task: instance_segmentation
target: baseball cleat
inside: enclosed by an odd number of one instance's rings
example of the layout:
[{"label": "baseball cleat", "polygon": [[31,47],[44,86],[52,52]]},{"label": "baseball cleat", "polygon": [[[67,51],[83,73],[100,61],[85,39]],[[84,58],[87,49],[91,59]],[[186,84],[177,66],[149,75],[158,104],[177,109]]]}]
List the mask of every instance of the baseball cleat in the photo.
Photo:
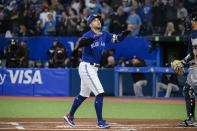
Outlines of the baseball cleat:
[{"label": "baseball cleat", "polygon": [[98,124],[97,128],[109,128],[111,126],[107,123],[106,122],[105,120],[102,120],[98,122]]},{"label": "baseball cleat", "polygon": [[71,127],[75,127],[76,126],[74,122],[74,118],[71,117],[70,114],[66,114],[68,115],[64,116],[64,121],[68,123]]},{"label": "baseball cleat", "polygon": [[179,126],[186,127],[190,126],[191,127],[197,127],[197,123],[194,118],[189,118],[185,120],[180,123],[179,122]]}]

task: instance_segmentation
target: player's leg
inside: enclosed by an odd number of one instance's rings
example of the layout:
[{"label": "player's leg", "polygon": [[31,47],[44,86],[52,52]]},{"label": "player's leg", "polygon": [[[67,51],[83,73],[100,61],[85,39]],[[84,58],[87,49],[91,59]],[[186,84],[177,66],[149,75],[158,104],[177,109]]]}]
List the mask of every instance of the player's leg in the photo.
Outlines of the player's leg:
[{"label": "player's leg", "polygon": [[89,64],[85,64],[83,72],[80,74],[83,74],[83,77],[81,77],[82,81],[84,82],[87,87],[88,88],[93,92],[96,97],[98,94],[104,93],[104,90],[98,77],[97,72],[98,69],[95,67]]},{"label": "player's leg", "polygon": [[186,105],[186,109],[188,118],[179,124],[181,126],[195,126],[197,125],[195,121],[195,93],[194,89],[196,88],[190,86],[190,85],[186,83],[183,89],[183,94],[185,98]]},{"label": "player's leg", "polygon": [[139,85],[138,92],[139,96],[144,96],[143,91],[142,89],[147,86],[147,80],[141,80],[140,82],[139,80]]},{"label": "player's leg", "polygon": [[[85,82],[83,82],[82,78],[81,80],[81,89],[79,95],[76,96],[73,102],[73,104],[70,110],[69,115],[68,113],[65,117],[64,115],[64,119],[67,123],[68,122],[69,125],[74,127],[75,126],[74,119],[74,115],[76,111],[78,108],[87,97],[89,97],[89,96],[91,92],[91,91],[87,86]],[[80,65],[79,69],[79,73],[81,78],[84,77],[82,73],[80,72],[84,72],[80,70],[83,68],[83,65]]]},{"label": "player's leg", "polygon": [[65,117],[64,115],[64,119],[70,126],[74,127],[75,126],[74,119],[74,115],[79,106],[80,106],[85,99],[89,97],[91,90],[90,92],[89,88],[87,88],[82,80],[81,81],[81,89],[80,94],[76,96],[74,100],[71,108],[69,114],[68,113]]},{"label": "player's leg", "polygon": [[135,96],[140,96],[142,93],[143,92],[139,92],[143,90],[140,90],[141,86],[141,80],[140,80],[136,82],[136,84],[135,82],[133,86],[134,90]]},{"label": "player's leg", "polygon": [[86,63],[85,68],[83,73],[87,75],[86,76],[85,78],[84,76],[82,80],[85,81],[85,82],[87,86],[94,94],[96,96],[95,101],[95,108],[97,116],[98,122],[98,128],[105,128],[109,127],[109,123],[108,125],[103,119],[102,114],[103,102],[104,90],[98,77],[97,72],[98,69],[91,65],[87,64]]},{"label": "player's leg", "polygon": [[133,88],[135,96],[138,96],[138,87],[136,83],[137,83],[137,82],[133,84]]},{"label": "player's leg", "polygon": [[167,90],[167,85],[163,83],[159,82],[156,84],[156,96],[158,96],[158,93],[162,90]]},{"label": "player's leg", "polygon": [[75,97],[72,107],[69,114],[70,114],[71,117],[74,117],[74,113],[75,113],[77,109],[85,99],[89,97],[91,90],[88,88],[87,87],[81,79],[81,89],[80,94]]},{"label": "player's leg", "polygon": [[170,97],[172,91],[176,92],[179,91],[179,87],[177,85],[170,83],[168,83],[165,97],[167,98]]},{"label": "player's leg", "polygon": [[134,91],[136,96],[144,96],[143,93],[142,88],[146,86],[147,84],[147,80],[141,80],[137,81],[134,85]]}]

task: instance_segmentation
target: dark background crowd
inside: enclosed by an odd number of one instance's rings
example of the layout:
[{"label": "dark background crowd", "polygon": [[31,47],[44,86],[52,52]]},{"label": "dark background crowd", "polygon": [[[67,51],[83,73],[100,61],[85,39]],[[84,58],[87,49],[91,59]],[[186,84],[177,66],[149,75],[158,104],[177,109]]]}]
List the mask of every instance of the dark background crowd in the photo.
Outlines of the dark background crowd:
[{"label": "dark background crowd", "polygon": [[105,30],[114,33],[118,33],[124,29],[128,29],[132,31],[130,35],[133,36],[142,36],[158,34],[167,36],[178,35],[183,33],[184,29],[184,25],[182,21],[187,17],[189,13],[197,7],[197,0],[0,0],[0,35],[3,37],[12,37],[35,36],[79,36],[88,30],[86,23],[87,17],[92,14],[98,13],[102,16],[102,20],[103,30]]},{"label": "dark background crowd", "polygon": [[[100,14],[102,17],[102,21],[103,29],[112,33],[120,33],[121,31],[126,29],[131,30],[130,36],[149,36],[156,35],[167,36],[184,35],[186,30],[185,21],[191,13],[197,9],[197,0],[0,0],[0,37],[14,37],[49,36],[75,36],[79,37],[89,29],[86,23],[89,15],[94,14]],[[46,63],[42,62],[40,63],[36,61],[33,66],[29,66],[28,57],[30,52],[25,41],[20,42],[16,39],[9,41],[10,45],[4,50],[4,57],[6,61],[6,67],[49,67],[53,68],[60,67],[68,67],[77,68],[81,60],[82,49],[74,50],[69,58],[66,49],[58,40],[54,40],[53,45],[47,52],[50,58]],[[106,68],[112,68],[115,66],[132,66],[132,60],[127,61],[123,57],[115,61],[114,55],[116,51],[113,48],[104,52],[99,66]]]}]

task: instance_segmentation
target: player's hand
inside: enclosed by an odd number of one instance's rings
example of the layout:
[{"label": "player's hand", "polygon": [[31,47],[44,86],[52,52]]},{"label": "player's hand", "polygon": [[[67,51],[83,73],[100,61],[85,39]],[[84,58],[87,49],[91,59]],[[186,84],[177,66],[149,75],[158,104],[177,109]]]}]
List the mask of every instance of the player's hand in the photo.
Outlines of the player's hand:
[{"label": "player's hand", "polygon": [[102,35],[103,37],[103,33],[101,32],[93,36],[93,39],[96,40],[100,38]]},{"label": "player's hand", "polygon": [[130,30],[124,30],[123,32],[122,30],[122,35],[125,37],[129,35],[131,32]]}]

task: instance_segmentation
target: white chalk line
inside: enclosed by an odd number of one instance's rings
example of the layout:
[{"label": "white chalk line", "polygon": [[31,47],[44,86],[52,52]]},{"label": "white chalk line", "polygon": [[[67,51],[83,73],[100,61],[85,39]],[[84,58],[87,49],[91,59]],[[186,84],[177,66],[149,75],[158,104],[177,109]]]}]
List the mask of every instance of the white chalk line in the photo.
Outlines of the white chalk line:
[{"label": "white chalk line", "polygon": [[24,130],[26,129],[22,126],[16,126],[16,129],[23,130]]},{"label": "white chalk line", "polygon": [[0,128],[0,130],[12,130],[17,128]]},{"label": "white chalk line", "polygon": [[[126,124],[126,125],[118,123],[110,123],[111,127],[111,128],[108,129],[117,129],[124,130],[137,131],[137,129],[141,129],[146,128],[146,129],[151,128],[166,128],[164,129],[173,128],[196,128],[194,127],[178,127],[174,126],[171,124],[132,124],[130,125]],[[63,125],[63,122],[0,122],[0,125],[12,125],[16,127],[14,128],[7,128],[3,127],[2,129],[0,126],[0,130],[11,129],[16,129],[23,130],[27,129],[29,130],[33,128],[36,127],[41,124],[58,124],[62,123]],[[96,126],[95,122],[78,122],[81,123],[85,123],[83,124],[78,124],[76,128],[72,128],[68,126],[62,125],[60,125],[54,126],[54,129],[36,129],[37,130],[80,130],[93,130],[98,129]],[[22,126],[19,124],[31,124],[29,123],[33,124],[37,124],[35,125],[25,125],[25,127],[24,129],[24,125]],[[28,126],[32,127],[32,128],[28,128]],[[90,124],[90,123],[94,123],[95,124]],[[87,123],[89,124],[84,124]]]},{"label": "white chalk line", "polygon": [[[14,130],[15,129],[23,130],[26,129],[17,122],[0,122],[0,124],[5,125],[11,125],[15,126]],[[1,128],[0,128],[1,130],[3,129]],[[12,127],[12,129],[13,129],[13,128]]]},{"label": "white chalk line", "polygon": [[[50,124],[48,123],[53,124],[62,123],[64,122],[18,122],[18,123],[16,122],[0,122],[0,124],[13,125],[15,125],[17,129],[21,130],[25,130],[25,129],[29,130],[33,128],[34,127],[38,127],[40,123],[41,124]],[[60,125],[55,127],[57,129],[48,129],[47,127],[47,130],[93,130],[99,129],[97,128],[96,127],[95,121],[94,124],[90,124],[89,122],[81,122],[84,123],[88,123],[86,125],[80,124],[76,126],[78,127],[74,128],[71,128],[73,127],[62,125],[64,126]],[[137,129],[132,129],[132,130],[129,128],[124,126],[120,127],[116,125],[118,125],[118,123],[110,123],[111,127],[109,129],[123,130],[128,131],[128,130],[130,131],[134,131]],[[33,125],[25,125],[25,126],[26,128],[23,127],[24,125],[22,126],[19,125],[19,123],[21,124],[35,124]],[[43,128],[43,129],[36,128],[36,130],[46,130],[46,129]],[[0,128],[0,130],[4,129],[6,128]],[[14,129],[16,128],[12,128],[10,129]],[[30,127],[32,128],[29,128]]]},{"label": "white chalk line", "polygon": [[10,125],[18,126],[20,124],[17,122],[0,122],[0,124],[4,124],[7,125],[5,124]]}]

